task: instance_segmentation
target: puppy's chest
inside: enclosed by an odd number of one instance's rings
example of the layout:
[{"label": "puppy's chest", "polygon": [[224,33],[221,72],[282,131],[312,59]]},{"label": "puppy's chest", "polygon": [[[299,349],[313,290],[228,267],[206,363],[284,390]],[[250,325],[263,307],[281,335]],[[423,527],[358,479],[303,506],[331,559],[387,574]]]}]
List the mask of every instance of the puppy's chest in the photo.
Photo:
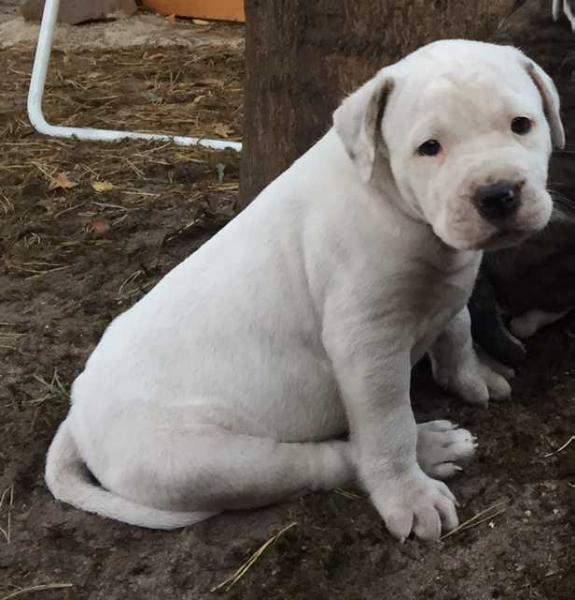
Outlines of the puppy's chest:
[{"label": "puppy's chest", "polygon": [[460,310],[467,302],[471,293],[477,272],[476,264],[471,264],[454,272],[443,272],[439,269],[425,268],[416,269],[412,271],[406,271],[397,277],[393,303],[399,313],[407,313],[416,320],[423,319],[432,319],[436,314],[439,318],[442,314]]},{"label": "puppy's chest", "polygon": [[420,272],[405,280],[406,284],[399,289],[394,303],[396,307],[398,318],[398,323],[408,335],[415,355],[420,355],[427,351],[430,345],[453,317],[465,306],[470,296],[476,275],[478,263],[474,262],[455,272],[443,272],[439,270],[428,270],[424,272]]}]

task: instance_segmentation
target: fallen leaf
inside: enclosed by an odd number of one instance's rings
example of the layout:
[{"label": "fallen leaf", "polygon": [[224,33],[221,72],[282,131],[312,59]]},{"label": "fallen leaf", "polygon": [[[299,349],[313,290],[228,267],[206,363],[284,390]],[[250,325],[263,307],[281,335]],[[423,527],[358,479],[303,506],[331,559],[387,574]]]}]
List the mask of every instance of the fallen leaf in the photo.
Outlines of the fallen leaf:
[{"label": "fallen leaf", "polygon": [[168,14],[166,18],[170,23],[175,24],[176,22],[176,15],[174,14],[170,14],[169,16]]},{"label": "fallen leaf", "polygon": [[210,22],[205,20],[199,19],[192,19],[192,22],[197,25],[202,25],[202,26],[206,25],[210,25]]},{"label": "fallen leaf", "polygon": [[226,138],[231,134],[233,130],[231,126],[225,124],[219,123],[217,124],[216,124],[214,128],[214,132],[217,136],[221,137]]},{"label": "fallen leaf", "polygon": [[88,223],[86,228],[88,232],[95,234],[97,236],[104,236],[109,232],[110,228],[110,223],[108,220],[101,218],[92,218]]},{"label": "fallen leaf", "polygon": [[71,181],[66,172],[61,172],[51,179],[49,186],[49,190],[62,189],[69,189],[75,187],[77,184],[77,182]]},{"label": "fallen leaf", "polygon": [[91,184],[93,189],[98,193],[100,193],[110,191],[114,189],[116,187],[111,182],[105,181],[93,181]]}]

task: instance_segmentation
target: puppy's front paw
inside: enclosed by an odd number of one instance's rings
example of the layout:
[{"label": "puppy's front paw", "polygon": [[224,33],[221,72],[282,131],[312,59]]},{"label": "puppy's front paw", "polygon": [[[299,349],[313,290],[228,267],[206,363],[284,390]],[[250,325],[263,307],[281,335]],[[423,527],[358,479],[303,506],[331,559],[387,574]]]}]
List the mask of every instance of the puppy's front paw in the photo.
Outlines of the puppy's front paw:
[{"label": "puppy's front paw", "polygon": [[412,531],[420,538],[426,540],[436,540],[440,538],[442,530],[450,530],[458,526],[458,519],[455,506],[456,502],[455,498],[447,486],[442,482],[430,478],[418,468],[408,475],[388,481],[381,489],[371,494],[372,500],[385,522],[387,527],[391,534],[402,541],[406,539]]},{"label": "puppy's front paw", "polygon": [[417,452],[417,462],[424,472],[431,477],[439,479],[447,479],[462,470],[462,465],[471,459],[475,452],[477,446],[475,438],[470,432],[446,420],[437,420],[418,425]]},{"label": "puppy's front paw", "polygon": [[511,397],[511,387],[506,378],[513,377],[513,370],[503,368],[495,369],[493,363],[480,356],[472,349],[455,361],[449,361],[448,365],[434,364],[434,378],[438,384],[470,403],[486,405],[490,399],[501,400]]}]

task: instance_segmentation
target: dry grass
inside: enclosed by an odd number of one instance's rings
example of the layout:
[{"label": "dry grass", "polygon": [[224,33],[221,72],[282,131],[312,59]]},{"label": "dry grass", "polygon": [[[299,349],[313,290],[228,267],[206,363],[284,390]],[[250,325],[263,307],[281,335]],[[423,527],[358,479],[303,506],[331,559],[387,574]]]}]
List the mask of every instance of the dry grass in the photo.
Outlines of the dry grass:
[{"label": "dry grass", "polygon": [[54,590],[65,589],[73,587],[73,584],[69,583],[49,583],[47,584],[42,584],[19,589],[16,590],[0,598],[0,600],[12,600],[28,594],[40,591],[45,591]]},{"label": "dry grass", "polygon": [[12,537],[12,511],[14,504],[14,485],[12,484],[4,490],[0,496],[0,515],[3,515],[4,511],[4,506],[6,506],[5,525],[0,526],[0,533],[4,538],[6,543],[10,544]]},{"label": "dry grass", "polygon": [[222,590],[226,592],[230,590],[238,581],[240,581],[265,552],[269,549],[289,530],[296,526],[297,522],[293,522],[282,529],[258,548],[228,579],[211,589],[211,593]]},{"label": "dry grass", "polygon": [[[83,126],[122,129],[134,129],[142,131],[239,139],[241,135],[243,84],[243,57],[239,51],[225,47],[201,46],[192,50],[180,48],[162,48],[157,50],[141,48],[89,51],[54,51],[45,96],[45,111],[49,121],[69,126]],[[28,85],[32,53],[30,49],[18,48],[1,52],[2,70],[10,75],[0,85],[2,96],[0,111],[13,114],[15,118],[0,124],[1,138],[12,137],[12,145],[42,152],[46,148],[41,141],[30,139],[15,140],[14,135],[20,130],[31,131],[23,110],[26,90]],[[17,155],[13,168],[23,167]]]},{"label": "dry grass", "polygon": [[568,440],[557,449],[545,455],[545,459],[560,453],[567,449],[574,440],[575,442],[575,435],[572,435]]},{"label": "dry grass", "polygon": [[[234,195],[237,191],[238,155],[231,150],[219,153],[199,148],[182,148],[172,144],[135,141],[107,144],[43,138],[35,133],[26,118],[25,105],[32,54],[27,48],[0,52],[0,70],[11,75],[0,82],[0,235],[8,249],[2,264],[7,271],[25,277],[37,277],[66,266],[57,260],[46,260],[46,245],[53,246],[55,241],[43,234],[41,225],[72,213],[85,221],[85,233],[99,235],[91,219],[106,217],[104,227],[117,227],[131,212],[160,201],[169,189],[174,198],[191,192],[221,192]],[[139,48],[111,51],[84,51],[79,54],[54,52],[45,101],[46,118],[58,124],[237,139],[241,138],[243,59],[241,52],[221,48],[201,47],[193,51],[180,48],[164,48],[154,51]],[[76,240],[60,239],[63,250]]]},{"label": "dry grass", "polygon": [[470,518],[461,523],[459,526],[443,535],[440,540],[443,540],[478,526],[486,522],[490,524],[495,518],[504,513],[507,509],[506,507],[507,501],[501,501],[477,513]]},{"label": "dry grass", "polygon": [[339,488],[334,488],[333,492],[346,498],[350,500],[365,500],[367,496],[364,496],[352,491]]},{"label": "dry grass", "polygon": [[0,323],[0,349],[13,350],[15,349],[18,342],[25,334],[18,332],[13,330],[10,323]]},{"label": "dry grass", "polygon": [[[129,141],[109,144],[39,137],[28,122],[25,110],[32,50],[18,48],[0,52],[0,71],[10,73],[0,83],[0,234],[5,249],[1,265],[7,272],[24,277],[39,277],[58,269],[65,269],[67,261],[56,259],[70,253],[78,243],[97,243],[110,228],[116,228],[133,212],[163,201],[169,192],[172,202],[193,196],[199,201],[207,193],[237,194],[238,155],[234,151],[216,152],[200,148],[183,148],[164,142]],[[110,51],[54,52],[45,100],[47,119],[59,124],[187,135],[241,139],[243,56],[239,50],[207,46],[196,49],[166,48],[155,51],[138,48]],[[77,217],[84,223],[84,230],[57,239],[46,230],[63,217]]]}]

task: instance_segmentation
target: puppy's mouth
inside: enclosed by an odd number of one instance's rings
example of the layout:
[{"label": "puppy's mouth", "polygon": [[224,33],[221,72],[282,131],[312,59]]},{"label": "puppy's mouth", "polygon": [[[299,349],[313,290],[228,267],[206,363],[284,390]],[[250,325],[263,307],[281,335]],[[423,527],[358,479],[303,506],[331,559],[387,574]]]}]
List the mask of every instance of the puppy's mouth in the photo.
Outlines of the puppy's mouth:
[{"label": "puppy's mouth", "polygon": [[537,195],[524,189],[523,199],[511,213],[501,215],[483,214],[471,200],[463,201],[459,198],[454,210],[450,212],[446,209],[433,219],[429,220],[434,234],[448,246],[457,250],[471,251],[496,250],[518,245],[532,237],[545,228],[550,217],[552,205],[550,197],[543,195]]},{"label": "puppy's mouth", "polygon": [[542,214],[534,214],[527,218],[513,220],[508,223],[501,223],[495,226],[485,237],[481,245],[481,249],[488,250],[495,250],[507,247],[518,245],[542,231],[547,225],[549,219],[549,215]]},{"label": "puppy's mouth", "polygon": [[510,214],[494,217],[490,215],[481,214],[480,210],[475,209],[475,214],[469,213],[468,227],[453,227],[452,231],[459,231],[459,242],[464,249],[479,250],[497,250],[518,245],[537,234],[546,227],[551,213],[551,202],[544,196],[533,199],[525,195],[518,208]]}]

